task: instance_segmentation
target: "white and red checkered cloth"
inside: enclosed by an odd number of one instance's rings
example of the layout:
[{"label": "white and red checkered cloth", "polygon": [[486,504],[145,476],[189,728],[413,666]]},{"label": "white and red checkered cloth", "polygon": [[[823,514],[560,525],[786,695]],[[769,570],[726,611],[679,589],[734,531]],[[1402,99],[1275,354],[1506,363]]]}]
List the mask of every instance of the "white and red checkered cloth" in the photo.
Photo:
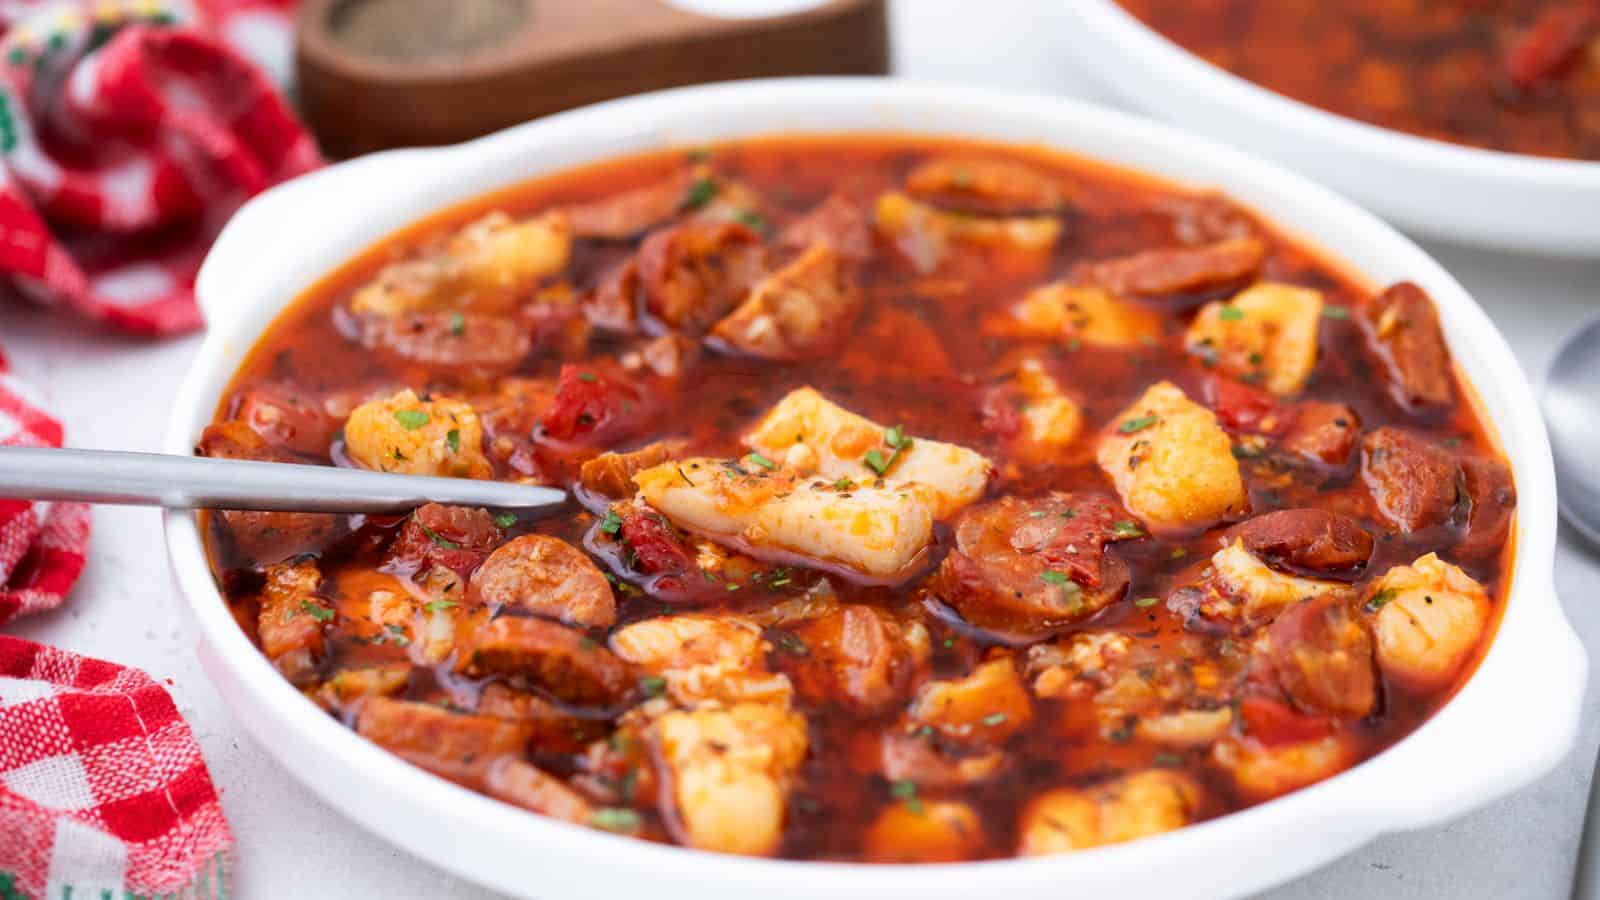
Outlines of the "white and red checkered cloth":
[{"label": "white and red checkered cloth", "polygon": [[[319,153],[273,85],[287,70],[289,0],[107,0],[0,0],[0,294],[17,295],[134,333],[157,335],[191,330],[202,324],[191,293],[195,270],[222,223],[248,196],[321,164]],[[219,900],[228,894],[233,840],[198,745],[164,688],[139,671],[0,634],[0,900]],[[87,506],[0,499],[0,621],[60,606],[82,570],[91,532]],[[0,445],[60,447],[63,432],[0,357]]]}]

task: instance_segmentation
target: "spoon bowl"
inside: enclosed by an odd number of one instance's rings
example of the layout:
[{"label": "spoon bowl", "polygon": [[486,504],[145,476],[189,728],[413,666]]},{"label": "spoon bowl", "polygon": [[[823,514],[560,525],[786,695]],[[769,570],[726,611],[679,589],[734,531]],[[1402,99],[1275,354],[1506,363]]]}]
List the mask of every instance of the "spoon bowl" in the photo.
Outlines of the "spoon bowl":
[{"label": "spoon bowl", "polygon": [[1541,398],[1541,403],[1553,452],[1558,484],[1558,505],[1566,521],[1591,541],[1600,543],[1600,314],[1581,326],[1564,340],[1549,368]]}]

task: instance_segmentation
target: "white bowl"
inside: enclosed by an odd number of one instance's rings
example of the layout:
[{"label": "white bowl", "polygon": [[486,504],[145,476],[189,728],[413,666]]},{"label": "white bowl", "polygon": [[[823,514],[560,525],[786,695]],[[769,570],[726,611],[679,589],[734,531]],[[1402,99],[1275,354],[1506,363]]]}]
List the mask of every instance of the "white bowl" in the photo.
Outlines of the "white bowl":
[{"label": "white bowl", "polygon": [[1336,115],[1278,94],[1206,62],[1151,29],[1112,0],[1063,0],[1064,36],[1074,62],[1126,102],[1191,129],[1282,162],[1356,199],[1404,228],[1446,240],[1547,255],[1600,257],[1600,162],[1550,159],[1473,148],[1405,134]]},{"label": "white bowl", "polygon": [[320,713],[269,665],[230,616],[206,563],[195,516],[174,511],[164,518],[171,562],[197,626],[202,664],[247,729],[293,774],[357,822],[423,858],[494,888],[522,896],[608,898],[644,894],[735,900],[865,896],[1057,898],[1067,884],[1075,894],[1203,898],[1248,893],[1312,869],[1387,831],[1435,824],[1525,785],[1553,767],[1573,742],[1588,663],[1553,593],[1555,494],[1550,453],[1532,394],[1505,341],[1458,283],[1412,243],[1364,211],[1297,176],[1217,144],[1103,108],[986,90],[875,79],[803,79],[689,87],[565,113],[457,147],[385,153],[337,165],[276,188],[249,203],[227,226],[204,265],[197,288],[211,328],[176,399],[166,450],[190,453],[234,371],[273,317],[308,284],[400,226],[446,206],[531,177],[634,151],[782,132],[917,132],[1049,145],[1195,185],[1222,188],[1293,233],[1326,249],[1377,285],[1410,278],[1433,294],[1460,365],[1477,386],[1515,472],[1520,498],[1509,607],[1487,658],[1460,693],[1426,724],[1394,747],[1333,779],[1243,812],[1138,842],[1052,858],[928,866],[869,866],[735,858],[634,841],[527,814],[413,768]]}]

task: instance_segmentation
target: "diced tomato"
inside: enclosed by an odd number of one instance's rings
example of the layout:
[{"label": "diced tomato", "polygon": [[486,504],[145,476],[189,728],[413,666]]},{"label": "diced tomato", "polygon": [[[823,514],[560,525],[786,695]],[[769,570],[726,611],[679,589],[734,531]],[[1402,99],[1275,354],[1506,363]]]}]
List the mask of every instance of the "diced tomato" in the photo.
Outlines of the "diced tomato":
[{"label": "diced tomato", "polygon": [[406,521],[389,552],[390,563],[410,574],[419,573],[432,566],[447,567],[466,579],[484,561],[501,539],[502,533],[488,512],[482,509],[428,504],[419,508]]},{"label": "diced tomato", "polygon": [[684,573],[696,568],[693,558],[679,533],[657,513],[631,511],[622,515],[619,536],[632,552],[635,561],[634,568],[642,574]]},{"label": "diced tomato", "polygon": [[1208,381],[1206,388],[1207,400],[1225,427],[1233,431],[1261,433],[1263,424],[1270,418],[1276,418],[1280,423],[1288,417],[1272,415],[1279,412],[1276,400],[1266,391],[1220,376],[1215,376]]},{"label": "diced tomato", "polygon": [[1330,735],[1333,730],[1331,721],[1328,717],[1303,715],[1284,702],[1259,696],[1249,696],[1240,701],[1239,711],[1245,735],[1270,746],[1311,741]]},{"label": "diced tomato", "polygon": [[1535,88],[1542,82],[1559,74],[1573,61],[1591,38],[1600,32],[1600,4],[1590,1],[1566,3],[1548,7],[1527,31],[1506,52],[1503,68],[1514,85],[1523,90]]},{"label": "diced tomato", "polygon": [[565,364],[561,368],[555,397],[542,422],[544,435],[558,441],[581,440],[615,428],[636,401],[631,397],[632,391],[605,374],[584,366]]}]

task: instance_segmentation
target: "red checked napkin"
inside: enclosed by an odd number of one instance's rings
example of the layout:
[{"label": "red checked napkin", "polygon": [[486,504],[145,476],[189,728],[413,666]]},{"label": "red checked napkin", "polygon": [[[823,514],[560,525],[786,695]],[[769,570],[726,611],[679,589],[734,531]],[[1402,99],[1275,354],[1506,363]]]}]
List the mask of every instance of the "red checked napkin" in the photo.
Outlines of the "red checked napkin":
[{"label": "red checked napkin", "polygon": [[[193,278],[204,253],[227,217],[249,196],[321,164],[315,145],[269,79],[227,41],[259,41],[283,20],[289,2],[213,0],[198,21],[187,15],[188,4],[141,0],[0,0],[0,166],[0,279],[40,303],[65,307],[125,330],[155,335],[193,330],[202,323],[192,295]],[[168,27],[175,24],[213,25],[217,31]]]},{"label": "red checked napkin", "polygon": [[[183,0],[0,0],[0,293],[12,293],[132,332],[153,335],[186,331],[202,324],[192,294],[193,276],[205,251],[227,217],[249,196],[321,164],[318,150],[256,62],[286,60],[291,0],[198,0],[198,10]],[[158,897],[209,900],[227,897],[233,841],[197,743],[164,689],[143,672],[0,635],[0,900],[141,900]],[[0,621],[59,606],[83,569],[91,525],[87,507],[0,499]],[[59,447],[63,429],[14,377],[0,355],[0,445]]]}]

